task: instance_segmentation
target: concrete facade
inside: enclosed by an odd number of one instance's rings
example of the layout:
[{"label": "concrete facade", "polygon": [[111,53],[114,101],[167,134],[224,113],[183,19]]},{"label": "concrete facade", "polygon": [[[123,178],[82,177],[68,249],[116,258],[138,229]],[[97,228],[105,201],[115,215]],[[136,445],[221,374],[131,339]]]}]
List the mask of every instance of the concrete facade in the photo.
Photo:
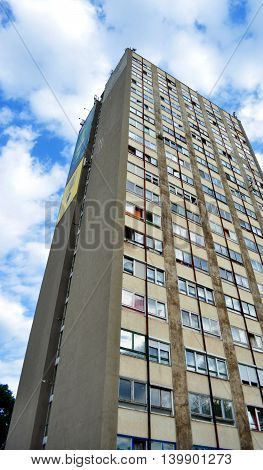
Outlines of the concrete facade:
[{"label": "concrete facade", "polygon": [[52,246],[33,325],[6,448],[11,449],[212,449],[263,449],[263,366],[262,305],[263,289],[262,174],[240,121],[128,48],[108,82],[97,107],[87,147],[78,193],[56,227],[55,238],[64,230],[66,241],[58,251]]}]

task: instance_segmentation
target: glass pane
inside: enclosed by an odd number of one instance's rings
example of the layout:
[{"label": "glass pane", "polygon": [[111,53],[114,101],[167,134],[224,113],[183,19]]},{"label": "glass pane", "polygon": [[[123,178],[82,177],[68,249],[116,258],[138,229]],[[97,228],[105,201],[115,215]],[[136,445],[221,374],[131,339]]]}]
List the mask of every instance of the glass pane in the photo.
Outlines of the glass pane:
[{"label": "glass pane", "polygon": [[239,334],[239,330],[237,328],[233,327],[231,329],[232,332],[233,340],[239,342],[240,337]]},{"label": "glass pane", "polygon": [[208,365],[210,374],[214,376],[217,376],[217,370],[216,363],[216,359],[212,357],[208,357]]},{"label": "glass pane", "polygon": [[145,337],[141,335],[134,334],[134,350],[140,352],[145,353]]},{"label": "glass pane", "polygon": [[198,296],[200,299],[205,300],[205,289],[199,286],[198,287]]},{"label": "glass pane", "polygon": [[151,347],[149,347],[149,352],[150,360],[155,361],[153,362],[158,362],[158,349]]},{"label": "glass pane", "polygon": [[189,394],[189,401],[191,413],[200,413],[199,402],[199,396],[194,394]]},{"label": "glass pane", "polygon": [[155,282],[155,270],[151,268],[147,268],[147,280],[151,282]]},{"label": "glass pane", "polygon": [[142,296],[136,295],[135,293],[134,298],[134,308],[141,311],[144,311],[144,297]]},{"label": "glass pane", "polygon": [[217,360],[217,364],[219,373],[219,375],[223,377],[227,377],[227,372],[226,365],[225,361]]},{"label": "glass pane", "polygon": [[122,304],[128,306],[132,307],[133,305],[133,294],[131,292],[124,290],[122,290]]},{"label": "glass pane", "polygon": [[169,364],[169,352],[161,350],[160,351],[160,359],[161,363],[168,364]]},{"label": "glass pane", "polygon": [[131,450],[132,448],[132,439],[127,437],[122,437],[118,436],[117,439],[117,450]]},{"label": "glass pane", "polygon": [[225,418],[232,420],[233,418],[233,413],[232,404],[231,402],[227,400],[223,400],[223,404],[224,410]]},{"label": "glass pane", "polygon": [[135,234],[134,238],[136,242],[143,245],[144,243],[144,236],[141,234],[137,232],[135,232]]},{"label": "glass pane", "polygon": [[178,283],[179,287],[179,291],[184,293],[188,292],[186,290],[186,282],[180,279],[179,279]]},{"label": "glass pane", "polygon": [[148,237],[147,237],[146,241],[147,245],[147,247],[153,249],[154,247],[154,243],[152,238]]},{"label": "glass pane", "polygon": [[165,304],[158,302],[157,303],[157,315],[160,317],[164,318],[166,317],[166,313]]},{"label": "glass pane", "polygon": [[239,364],[239,370],[241,378],[242,381],[248,383],[249,383],[249,380],[247,368],[246,366],[242,365]]},{"label": "glass pane", "polygon": [[148,298],[148,310],[149,314],[155,315],[156,317],[157,313],[156,301],[153,299]]},{"label": "glass pane", "polygon": [[250,429],[255,430],[257,430],[257,422],[255,413],[255,409],[251,407],[252,408],[248,407],[248,417],[249,421]]},{"label": "glass pane", "polygon": [[163,285],[164,285],[164,272],[157,270],[157,283]]},{"label": "glass pane", "polygon": [[128,202],[126,202],[126,212],[131,213],[129,214],[134,214],[135,212],[135,206],[132,204]]},{"label": "glass pane", "polygon": [[221,406],[221,400],[219,399],[214,399],[213,401],[214,409],[216,417],[221,418],[223,417]]},{"label": "glass pane", "polygon": [[126,258],[124,258],[124,264],[123,268],[125,272],[127,272],[133,274],[133,260]]},{"label": "glass pane", "polygon": [[138,382],[134,382],[134,401],[137,402],[144,404],[146,404],[146,385]]},{"label": "glass pane", "polygon": [[163,450],[171,450],[175,449],[175,445],[172,443],[163,442]]},{"label": "glass pane", "polygon": [[122,330],[121,333],[121,348],[132,349],[132,333],[127,331]]},{"label": "glass pane", "polygon": [[196,354],[197,369],[200,371],[205,372],[207,371],[207,369],[205,357],[203,354]]},{"label": "glass pane", "polygon": [[195,370],[196,366],[195,365],[195,356],[193,352],[187,350],[186,353],[186,358],[187,368],[189,368]]},{"label": "glass pane", "polygon": [[151,387],[151,393],[150,391],[151,399],[151,405],[154,406],[160,407],[160,389],[155,388]]},{"label": "glass pane", "polygon": [[182,310],[182,317],[183,325],[187,326],[191,326],[190,323],[190,315],[188,311]]},{"label": "glass pane", "polygon": [[142,440],[135,438],[134,437],[133,444],[133,449],[136,450],[146,450],[146,440]]},{"label": "glass pane", "polygon": [[135,264],[135,275],[140,278],[143,279],[145,279],[145,265],[143,263],[136,261]]},{"label": "glass pane", "polygon": [[172,408],[171,397],[171,391],[161,390],[161,406],[165,408],[171,409]]},{"label": "glass pane", "polygon": [[188,284],[188,292],[189,296],[196,297],[196,289],[194,285],[190,284]]},{"label": "glass pane", "polygon": [[247,367],[249,376],[249,378],[251,385],[257,385],[258,383],[256,372],[255,368],[249,367]]},{"label": "glass pane", "polygon": [[151,441],[150,446],[152,451],[153,450],[162,450],[162,442],[155,441]]},{"label": "glass pane", "polygon": [[212,334],[219,335],[220,333],[218,321],[214,320],[211,319],[210,322],[211,332]]},{"label": "glass pane", "polygon": [[119,399],[122,400],[131,400],[131,383],[129,380],[121,379],[120,378],[119,387]]},{"label": "glass pane", "polygon": [[192,327],[196,329],[200,329],[199,322],[199,316],[195,314],[191,314]]},{"label": "glass pane", "polygon": [[208,318],[204,317],[202,318],[203,326],[204,331],[209,332],[210,332],[210,322]]},{"label": "glass pane", "polygon": [[205,397],[201,396],[200,398],[201,406],[201,410],[202,414],[207,415],[211,415],[211,411],[210,400],[208,397]]},{"label": "glass pane", "polygon": [[261,431],[263,431],[263,410],[261,409],[257,409],[257,414],[259,425],[260,432]]}]

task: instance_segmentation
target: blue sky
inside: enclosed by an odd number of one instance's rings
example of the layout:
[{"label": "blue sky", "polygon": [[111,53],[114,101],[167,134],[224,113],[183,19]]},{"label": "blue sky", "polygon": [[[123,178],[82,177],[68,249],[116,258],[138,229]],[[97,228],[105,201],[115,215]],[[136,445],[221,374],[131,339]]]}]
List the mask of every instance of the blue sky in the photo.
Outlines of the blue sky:
[{"label": "blue sky", "polygon": [[[1,223],[0,242],[0,382],[9,384],[12,390],[16,391],[33,315],[48,254],[49,246],[45,229],[46,205],[51,200],[54,206],[50,223],[54,223],[79,128],[79,118],[84,118],[93,103],[94,94],[100,95],[112,70],[127,47],[136,47],[138,52],[230,112],[236,111],[250,138],[261,162],[263,161],[263,7],[258,11],[262,1],[252,0],[132,0],[128,2],[121,0],[22,0],[0,1],[0,183],[2,191],[0,218]],[[216,82],[251,20],[258,10],[257,16],[216,86]]]}]

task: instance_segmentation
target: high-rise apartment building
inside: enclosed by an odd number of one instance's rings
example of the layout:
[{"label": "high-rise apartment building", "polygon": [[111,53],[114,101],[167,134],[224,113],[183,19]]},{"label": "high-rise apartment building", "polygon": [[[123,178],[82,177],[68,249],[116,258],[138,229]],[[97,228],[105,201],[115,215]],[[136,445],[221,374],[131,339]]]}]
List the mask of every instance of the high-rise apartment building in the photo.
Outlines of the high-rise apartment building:
[{"label": "high-rise apartment building", "polygon": [[263,263],[263,176],[240,121],[128,48],[80,131],[60,211],[32,328],[6,448],[11,449],[230,449],[263,449],[263,443]]}]

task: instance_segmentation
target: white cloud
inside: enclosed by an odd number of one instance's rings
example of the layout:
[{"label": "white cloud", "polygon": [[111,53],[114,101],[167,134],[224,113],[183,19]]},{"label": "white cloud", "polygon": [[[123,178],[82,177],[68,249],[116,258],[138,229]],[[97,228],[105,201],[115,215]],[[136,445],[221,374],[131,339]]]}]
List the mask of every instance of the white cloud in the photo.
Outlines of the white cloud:
[{"label": "white cloud", "polygon": [[3,196],[0,201],[0,222],[2,229],[0,233],[1,278],[2,292],[0,296],[0,349],[1,353],[0,378],[1,382],[9,380],[10,385],[16,388],[21,366],[21,357],[23,357],[32,319],[32,310],[37,299],[44,269],[49,250],[45,245],[44,237],[45,215],[45,201],[55,196],[65,183],[66,175],[66,169],[57,164],[48,167],[40,163],[33,154],[38,135],[29,127],[10,126],[3,130],[8,140],[1,150],[0,155],[0,185]]},{"label": "white cloud", "polygon": [[1,383],[7,383],[12,391],[16,393],[18,383],[18,379],[21,371],[22,363],[23,362],[21,358],[23,358],[32,320],[25,315],[25,310],[21,303],[7,297],[0,293],[0,342],[1,348],[0,371],[0,379]]},{"label": "white cloud", "polygon": [[[0,30],[0,42],[6,46],[0,50],[0,82],[6,96],[26,99],[36,117],[48,127],[66,138],[75,140],[75,133],[57,102],[58,99],[74,128],[79,129],[79,123],[78,118],[83,107],[91,107],[94,95],[101,93],[111,66],[103,50],[103,43],[104,33],[101,25],[97,18],[95,9],[89,2],[82,0],[58,0],[52,1],[24,0],[22,5],[21,0],[9,0],[14,13],[16,27],[45,76],[44,80],[26,51],[14,29],[11,25]],[[45,80],[49,83],[57,98],[55,99]]]},{"label": "white cloud", "polygon": [[256,95],[257,96],[253,95],[248,97],[242,103],[238,112],[238,115],[241,120],[248,135],[251,140],[258,140],[262,139],[263,135],[263,87],[261,92]]},{"label": "white cloud", "polygon": [[4,108],[0,109],[0,127],[4,127],[9,124],[13,119],[14,115],[11,109],[7,107],[2,107]]},{"label": "white cloud", "polygon": [[30,127],[9,127],[4,131],[9,138],[5,146],[1,149],[0,156],[0,184],[3,196],[0,200],[0,225],[6,229],[1,231],[0,236],[0,255],[19,245],[31,227],[44,222],[45,214],[45,202],[61,188],[65,181],[66,177],[65,169],[56,163],[48,170],[35,158],[30,154],[36,142],[37,136]]}]

